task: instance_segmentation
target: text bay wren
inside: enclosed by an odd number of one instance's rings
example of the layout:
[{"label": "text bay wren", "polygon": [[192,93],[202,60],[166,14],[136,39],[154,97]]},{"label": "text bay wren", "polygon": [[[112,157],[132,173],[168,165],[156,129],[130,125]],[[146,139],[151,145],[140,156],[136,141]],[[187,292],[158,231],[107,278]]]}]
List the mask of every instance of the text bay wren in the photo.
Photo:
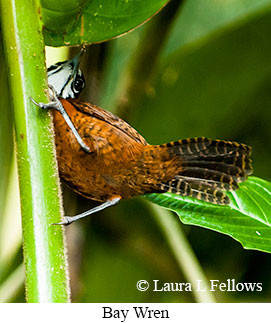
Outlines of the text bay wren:
[{"label": "text bay wren", "polygon": [[149,145],[139,133],[123,120],[109,112],[89,103],[77,99],[84,86],[84,77],[79,68],[79,54],[74,59],[64,62],[60,62],[48,68],[48,82],[54,89],[53,101],[48,104],[37,104],[43,108],[53,108],[53,113],[57,156],[60,175],[63,181],[75,191],[88,198],[102,203],[101,205],[82,214],[72,217],[66,217],[62,224],[69,224],[78,219],[115,204],[120,200],[154,192],[170,192],[186,196],[190,196],[216,204],[229,204],[229,199],[225,191],[238,189],[238,183],[244,181],[252,171],[250,156],[251,148],[246,145],[228,141],[212,140],[203,137],[181,140],[160,145]]}]

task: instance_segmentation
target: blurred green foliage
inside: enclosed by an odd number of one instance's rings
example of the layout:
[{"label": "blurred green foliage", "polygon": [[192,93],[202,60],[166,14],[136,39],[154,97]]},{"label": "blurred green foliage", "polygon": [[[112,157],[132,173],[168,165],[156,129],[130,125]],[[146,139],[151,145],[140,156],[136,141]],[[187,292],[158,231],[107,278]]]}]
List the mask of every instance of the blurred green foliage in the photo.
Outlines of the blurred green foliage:
[{"label": "blurred green foliage", "polygon": [[[0,204],[2,207],[2,211],[5,207],[6,201],[6,193],[11,165],[12,155],[13,150],[12,129],[12,110],[10,104],[8,95],[0,95],[0,110],[1,114],[0,135],[0,143],[1,147],[0,152],[0,175],[1,179],[0,188]],[[0,82],[2,89],[3,93],[9,93],[8,83],[7,76],[7,72],[4,55],[2,39],[0,33],[0,64],[1,68],[0,73]],[[0,217],[0,233],[1,231],[1,222],[4,218]],[[0,253],[0,259],[1,257],[1,251]]]},{"label": "blurred green foliage", "polygon": [[[270,54],[271,46],[269,38],[271,6],[268,1],[253,1],[248,5],[247,1],[209,1],[197,0],[184,2],[175,14],[173,23],[167,25],[158,25],[164,10],[145,25],[122,38],[110,42],[107,47],[102,49],[104,55],[103,68],[95,82],[99,92],[99,98],[95,97],[95,103],[99,103],[102,107],[123,115],[151,143],[160,143],[193,136],[205,136],[247,143],[253,147],[254,174],[267,180],[271,179],[269,169],[271,155],[269,123],[270,119],[269,107],[271,102]],[[83,287],[74,301],[144,301],[172,302],[193,301],[193,296],[190,292],[176,293],[137,292],[135,285],[138,279],[158,279],[164,282],[181,282],[185,281],[148,209],[140,199],[122,202],[119,206],[92,217],[87,228],[84,223],[78,224],[84,232],[82,262],[79,278]],[[269,295],[271,287],[268,271],[271,261],[270,255],[254,251],[245,251],[238,243],[223,235],[196,227],[183,226],[208,278],[221,280],[234,279],[239,282],[263,282],[263,293],[229,292],[215,292],[216,299],[223,302],[246,301],[270,301]],[[160,48],[149,60],[142,60],[142,52],[159,40],[161,30],[168,28],[166,37]],[[144,86],[136,84],[138,80],[142,80],[146,74]],[[132,67],[138,63],[136,73]]]}]

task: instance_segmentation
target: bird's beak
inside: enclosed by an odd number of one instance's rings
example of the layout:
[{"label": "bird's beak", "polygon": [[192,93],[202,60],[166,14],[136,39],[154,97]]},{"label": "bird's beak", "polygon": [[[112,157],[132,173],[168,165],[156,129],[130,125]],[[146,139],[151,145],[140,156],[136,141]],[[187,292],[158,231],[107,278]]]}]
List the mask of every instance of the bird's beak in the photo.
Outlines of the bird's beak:
[{"label": "bird's beak", "polygon": [[77,71],[78,71],[81,57],[84,51],[84,48],[82,48],[78,54],[73,58],[69,61],[67,62],[70,63],[70,62],[73,63],[73,73],[72,71],[73,76],[76,75]]}]

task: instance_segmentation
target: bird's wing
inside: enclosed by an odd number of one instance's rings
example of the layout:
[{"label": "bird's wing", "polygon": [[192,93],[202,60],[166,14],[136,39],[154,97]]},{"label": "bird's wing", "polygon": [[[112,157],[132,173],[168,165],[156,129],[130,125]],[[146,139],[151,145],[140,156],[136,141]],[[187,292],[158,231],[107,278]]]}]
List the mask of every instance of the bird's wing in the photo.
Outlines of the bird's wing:
[{"label": "bird's wing", "polygon": [[89,115],[92,117],[96,118],[105,122],[122,131],[137,142],[146,145],[147,143],[145,139],[133,128],[127,123],[123,120],[112,113],[101,108],[95,105],[75,99],[69,99],[66,101],[69,101],[76,109]]}]

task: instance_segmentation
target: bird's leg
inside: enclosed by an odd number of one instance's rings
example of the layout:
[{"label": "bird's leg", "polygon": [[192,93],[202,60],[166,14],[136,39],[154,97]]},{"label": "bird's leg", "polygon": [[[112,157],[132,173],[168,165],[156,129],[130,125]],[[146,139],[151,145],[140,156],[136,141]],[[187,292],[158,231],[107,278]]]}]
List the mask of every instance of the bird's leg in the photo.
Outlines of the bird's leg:
[{"label": "bird's leg", "polygon": [[80,219],[88,216],[92,214],[100,211],[108,207],[115,205],[119,202],[121,198],[120,197],[116,197],[103,203],[100,205],[89,210],[85,212],[71,217],[69,216],[64,216],[64,220],[62,222],[56,223],[51,224],[53,225],[64,225],[66,226]]},{"label": "bird's leg", "polygon": [[33,103],[42,109],[48,110],[49,109],[54,109],[60,112],[64,119],[67,124],[72,131],[76,139],[83,150],[88,153],[91,153],[90,148],[86,145],[76,129],[74,125],[66,111],[56,94],[55,90],[52,86],[48,85],[51,91],[50,96],[51,102],[49,103],[41,103],[36,102],[33,98],[30,98]]}]

